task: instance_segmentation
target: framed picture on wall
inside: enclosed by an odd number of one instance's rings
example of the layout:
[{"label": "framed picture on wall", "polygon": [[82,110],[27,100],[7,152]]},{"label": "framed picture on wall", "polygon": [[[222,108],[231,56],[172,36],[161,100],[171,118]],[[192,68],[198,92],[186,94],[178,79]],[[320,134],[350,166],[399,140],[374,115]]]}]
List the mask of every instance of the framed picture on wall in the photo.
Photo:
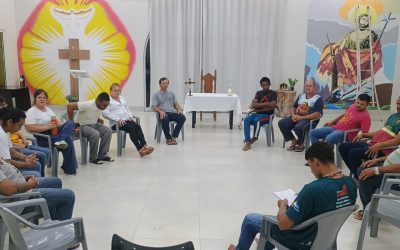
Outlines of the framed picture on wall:
[{"label": "framed picture on wall", "polygon": [[0,88],[4,88],[6,85],[6,79],[5,62],[4,43],[4,31],[0,30]]}]

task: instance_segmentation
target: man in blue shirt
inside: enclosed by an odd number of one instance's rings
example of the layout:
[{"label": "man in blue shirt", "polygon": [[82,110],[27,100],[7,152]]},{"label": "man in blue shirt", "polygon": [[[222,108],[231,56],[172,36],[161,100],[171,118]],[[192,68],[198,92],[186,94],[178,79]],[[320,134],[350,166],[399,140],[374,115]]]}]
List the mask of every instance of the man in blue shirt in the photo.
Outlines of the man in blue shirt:
[{"label": "man in blue shirt", "polygon": [[[357,188],[351,177],[345,176],[337,168],[334,162],[334,155],[333,148],[328,144],[324,142],[316,142],[307,151],[305,157],[310,166],[312,174],[318,179],[305,185],[298,195],[295,201],[289,207],[286,199],[278,201],[279,210],[277,215],[278,225],[271,226],[271,236],[276,240],[290,249],[310,249],[317,234],[317,223],[303,230],[296,231],[290,230],[290,228],[318,215],[344,207],[354,205],[357,197]],[[243,221],[238,244],[236,246],[231,244],[227,250],[248,250],[253,242],[256,235],[260,232],[263,218],[263,214],[253,214],[247,214]],[[275,247],[269,242],[267,242],[264,249],[272,249]]]}]

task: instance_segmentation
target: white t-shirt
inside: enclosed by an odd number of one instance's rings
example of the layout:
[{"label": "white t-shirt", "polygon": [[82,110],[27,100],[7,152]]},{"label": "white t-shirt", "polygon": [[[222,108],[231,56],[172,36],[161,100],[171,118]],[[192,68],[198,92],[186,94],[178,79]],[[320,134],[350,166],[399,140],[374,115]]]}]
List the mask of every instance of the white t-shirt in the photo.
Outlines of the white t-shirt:
[{"label": "white t-shirt", "polygon": [[11,159],[10,150],[12,146],[11,139],[10,141],[9,133],[6,133],[0,125],[0,157],[1,157],[7,160],[10,159]]},{"label": "white t-shirt", "polygon": [[30,125],[28,124],[45,125],[50,123],[52,117],[56,115],[53,110],[52,110],[48,107],[47,106],[45,111],[42,111],[35,106],[32,106],[26,113],[25,125],[26,124]]},{"label": "white t-shirt", "polygon": [[101,117],[102,112],[103,111],[96,107],[95,99],[92,100],[79,102],[77,103],[79,111],[78,112],[75,118],[75,122],[80,124],[81,126],[83,125],[96,124],[99,117]]}]

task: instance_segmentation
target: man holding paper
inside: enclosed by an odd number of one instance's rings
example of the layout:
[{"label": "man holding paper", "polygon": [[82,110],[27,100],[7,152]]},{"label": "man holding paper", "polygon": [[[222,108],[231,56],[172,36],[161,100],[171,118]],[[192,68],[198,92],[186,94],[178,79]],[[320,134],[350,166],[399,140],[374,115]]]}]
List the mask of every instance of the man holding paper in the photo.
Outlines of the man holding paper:
[{"label": "man holding paper", "polygon": [[[278,225],[271,226],[271,236],[278,241],[290,249],[310,249],[316,236],[318,228],[316,224],[311,225],[308,229],[300,231],[292,231],[290,228],[320,214],[335,210],[347,206],[354,205],[357,197],[357,187],[351,177],[343,175],[341,171],[335,166],[333,148],[328,144],[324,142],[316,142],[306,151],[305,158],[310,166],[312,174],[318,179],[305,185],[292,204],[288,207],[288,199],[278,200],[279,211],[277,215]],[[242,225],[238,245],[231,244],[227,250],[248,250],[253,242],[256,235],[260,232],[263,218],[263,214],[257,214],[253,213],[245,216]],[[264,249],[274,249],[274,245],[267,241]]]}]

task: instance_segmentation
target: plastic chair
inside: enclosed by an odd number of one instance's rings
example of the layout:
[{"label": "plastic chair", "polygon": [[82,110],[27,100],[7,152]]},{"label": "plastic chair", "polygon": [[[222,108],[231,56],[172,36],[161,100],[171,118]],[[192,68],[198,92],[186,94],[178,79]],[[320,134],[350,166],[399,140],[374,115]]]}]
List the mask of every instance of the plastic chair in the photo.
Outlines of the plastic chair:
[{"label": "plastic chair", "polygon": [[44,139],[47,140],[48,143],[48,147],[51,153],[50,155],[51,163],[51,172],[53,177],[57,177],[58,175],[58,159],[59,151],[55,146],[54,147],[51,139],[51,135],[43,134],[42,133],[30,132],[28,130],[28,134],[29,133],[35,137],[35,139],[29,139],[32,140],[33,145],[37,145],[37,138],[39,137]]},{"label": "plastic chair", "polygon": [[[311,247],[311,250],[318,250],[337,249],[337,245],[336,242],[338,233],[350,214],[355,210],[356,206],[352,205],[328,212],[319,215],[301,223],[301,224],[295,226],[290,229],[295,231],[304,229],[312,224],[317,223],[318,225],[318,229],[316,237]],[[257,250],[263,250],[265,245],[267,241],[273,244],[278,249],[290,249],[283,245],[272,238],[270,234],[270,229],[272,224],[278,225],[278,222],[276,216],[264,216],[262,227],[260,234],[260,240],[258,245]]]},{"label": "plastic chair", "polygon": [[[122,149],[125,148],[126,144],[126,132],[123,130],[121,130],[119,125],[103,114],[104,117],[109,120],[109,124],[111,128],[114,124],[115,126],[115,130],[112,130],[112,132],[117,134],[117,156],[121,156],[122,154]],[[136,121],[136,123],[140,125],[140,118],[136,116],[133,116],[133,117]]]},{"label": "plastic chair", "polygon": [[[310,130],[316,128],[319,122],[320,118],[316,119],[313,119],[309,120],[310,126],[309,124],[309,129],[305,131],[304,132],[305,152],[310,146],[309,132],[312,131]],[[286,142],[283,138],[283,147],[281,148],[285,148],[285,144]]]},{"label": "plastic chair", "polygon": [[[83,250],[88,250],[87,246],[83,222],[83,218],[77,218],[61,221],[52,221],[48,209],[46,199],[40,198],[39,199],[27,200],[6,204],[0,205],[0,215],[4,221],[10,234],[10,249],[28,249],[32,250],[55,249],[59,250],[69,248],[81,242]],[[13,211],[15,209],[20,209],[35,206],[40,208],[42,212],[44,220],[40,225],[36,225],[28,221]],[[22,228],[22,233],[19,225],[21,223],[27,228]]]},{"label": "plastic chair", "polygon": [[[21,193],[8,196],[2,195],[0,195],[0,204],[4,203],[8,203],[23,200],[21,199],[26,199],[41,198],[41,194],[38,192],[24,192],[26,193]],[[0,216],[0,250],[4,250],[5,237],[7,232],[7,228]],[[28,212],[26,212],[20,216],[26,219],[30,219],[37,222],[37,219],[42,216],[40,216],[41,214],[37,209],[33,209]],[[23,212],[23,208],[15,211],[16,213],[20,214]]]},{"label": "plastic chair", "polygon": [[178,245],[165,247],[154,247],[142,246],[128,241],[116,234],[114,234],[112,238],[111,250],[194,250],[194,246],[192,242],[190,241]]},{"label": "plastic chair", "polygon": [[337,167],[340,168],[342,167],[342,158],[338,149],[339,145],[342,143],[348,142],[347,137],[349,133],[357,132],[361,130],[359,129],[351,129],[353,130],[348,130],[344,132],[343,140],[342,142],[335,145],[336,164]]},{"label": "plastic chair", "polygon": [[366,229],[369,222],[371,226],[370,233],[370,237],[377,237],[378,231],[378,227],[380,220],[384,220],[399,228],[400,228],[400,191],[394,190],[391,188],[395,185],[400,185],[400,173],[391,173],[389,174],[385,174],[382,181],[381,186],[378,193],[373,195],[371,201],[367,206],[364,212],[357,245],[357,250],[361,250],[363,247]]},{"label": "plastic chair", "polygon": [[[158,112],[155,112],[156,116],[156,125],[154,139],[158,140],[157,141],[157,143],[160,143],[161,138],[162,126],[161,120]],[[172,133],[176,124],[178,124],[174,121],[170,121],[169,123],[170,127],[170,133]],[[184,140],[184,126],[183,126],[180,132],[182,140],[183,142]]]},{"label": "plastic chair", "polygon": [[[261,128],[264,128],[266,135],[267,147],[271,147],[273,145],[271,144],[275,142],[274,130],[273,125],[273,121],[275,117],[275,113],[276,114],[278,110],[276,107],[274,114],[270,115],[269,117],[270,119],[268,123],[266,124],[261,125]],[[246,116],[250,115],[252,113],[250,112],[245,112]],[[243,122],[243,117],[242,120]]]},{"label": "plastic chair", "polygon": [[[73,141],[78,140],[80,140],[81,152],[81,163],[82,165],[86,165],[88,160],[88,142],[87,138],[82,135],[82,132],[80,128],[79,130],[79,136],[77,136],[74,134],[71,136]],[[69,118],[67,113],[65,113],[61,115],[60,119],[65,121],[69,121]],[[74,115],[76,115],[76,112],[74,112]]]}]

